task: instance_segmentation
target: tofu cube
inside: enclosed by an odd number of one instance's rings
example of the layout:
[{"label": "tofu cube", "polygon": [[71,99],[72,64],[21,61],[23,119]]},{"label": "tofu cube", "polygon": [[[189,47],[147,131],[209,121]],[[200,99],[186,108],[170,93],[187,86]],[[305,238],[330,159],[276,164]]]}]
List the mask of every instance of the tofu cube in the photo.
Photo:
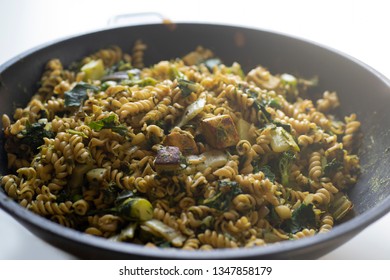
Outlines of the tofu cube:
[{"label": "tofu cube", "polygon": [[172,171],[178,170],[180,168],[181,160],[181,153],[179,148],[174,146],[165,146],[167,147],[163,147],[157,151],[157,154],[154,163],[157,172]]},{"label": "tofu cube", "polygon": [[233,119],[228,115],[221,115],[214,117],[203,119],[201,123],[202,131],[207,142],[211,146],[217,149],[221,149],[236,145],[240,139],[236,128]]}]

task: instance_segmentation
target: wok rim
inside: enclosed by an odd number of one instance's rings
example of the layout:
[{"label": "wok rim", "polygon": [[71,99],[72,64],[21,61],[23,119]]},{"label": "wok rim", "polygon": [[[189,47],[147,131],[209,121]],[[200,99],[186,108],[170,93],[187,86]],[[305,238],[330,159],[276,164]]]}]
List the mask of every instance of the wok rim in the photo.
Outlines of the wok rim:
[{"label": "wok rim", "polygon": [[[126,255],[130,257],[173,259],[227,259],[279,257],[284,252],[289,259],[296,252],[300,256],[305,255],[305,252],[309,254],[315,250],[340,238],[341,240],[337,247],[349,240],[348,236],[354,236],[371,224],[390,212],[390,196],[389,196],[369,210],[349,220],[337,225],[329,232],[325,234],[317,234],[311,237],[290,241],[285,241],[260,247],[228,249],[216,249],[209,251],[188,251],[180,249],[156,249],[130,243],[125,244],[113,242],[62,226],[32,212],[21,206],[6,195],[4,190],[0,188],[0,208],[13,217],[19,223],[26,227],[31,231],[30,227],[53,234],[55,238],[64,239],[71,242],[75,242],[80,245],[107,251],[108,253]],[[233,28],[265,33],[269,35],[283,37],[288,40],[298,41],[312,48],[318,48],[339,56],[353,63],[355,67],[361,68],[369,72],[390,89],[390,80],[385,76],[370,66],[356,58],[331,47],[301,37],[273,31],[236,25],[189,22],[174,23],[179,26],[190,25],[195,26]],[[26,50],[0,65],[0,82],[1,74],[14,64],[28,56],[32,56],[37,52],[49,47],[86,36],[102,32],[108,32],[112,30],[135,28],[141,26],[160,26],[164,24],[144,24],[137,25],[102,28],[52,40]],[[34,232],[37,237],[47,241]],[[63,247],[55,246],[67,252]]]}]

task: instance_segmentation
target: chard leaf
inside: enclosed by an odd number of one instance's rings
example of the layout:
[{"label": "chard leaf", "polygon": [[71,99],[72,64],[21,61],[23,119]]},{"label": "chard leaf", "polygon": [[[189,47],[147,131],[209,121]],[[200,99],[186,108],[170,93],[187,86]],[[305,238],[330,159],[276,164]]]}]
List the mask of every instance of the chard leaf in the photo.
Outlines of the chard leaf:
[{"label": "chard leaf", "polygon": [[201,88],[199,84],[192,81],[181,78],[179,78],[178,81],[178,85],[182,92],[182,96],[184,97],[188,97],[192,92],[198,92],[200,89]]},{"label": "chard leaf", "polygon": [[261,167],[260,166],[259,171],[263,172],[263,173],[265,176],[267,178],[272,182],[274,183],[275,181],[275,175],[271,170],[270,166],[266,165]]},{"label": "chard leaf", "polygon": [[219,210],[224,211],[228,210],[231,202],[234,197],[242,193],[242,191],[238,183],[234,181],[223,180],[221,180],[217,182],[219,187],[217,194],[210,198],[205,199],[202,204]]},{"label": "chard leaf", "polygon": [[77,107],[81,106],[83,102],[87,99],[88,90],[97,91],[99,90],[99,88],[95,86],[89,84],[87,83],[81,82],[77,84],[76,84],[74,88],[66,92],[65,92],[64,96],[65,102],[65,107]]},{"label": "chard leaf", "polygon": [[33,151],[37,151],[39,147],[44,144],[44,142],[43,137],[52,138],[55,136],[54,132],[45,129],[46,124],[37,122],[32,124],[27,124],[26,128],[22,131],[22,135],[25,136],[21,139],[21,143],[30,146]]},{"label": "chard leaf", "polygon": [[339,161],[335,158],[330,161],[331,162],[326,163],[323,169],[324,169],[324,174],[325,176],[329,176],[334,173],[338,171],[343,167],[343,163]]},{"label": "chard leaf", "polygon": [[250,89],[245,89],[244,92],[254,99],[254,102],[252,106],[257,110],[255,111],[261,112],[265,122],[268,123],[272,122],[271,121],[271,114],[266,110],[267,102],[263,101],[258,99],[259,95],[257,92]]},{"label": "chard leaf", "polygon": [[110,115],[107,117],[97,121],[93,121],[88,124],[89,127],[98,132],[103,129],[111,129],[112,131],[124,136],[127,134],[127,127],[119,123],[118,116],[116,115]]},{"label": "chard leaf", "polygon": [[298,208],[293,211],[291,219],[286,220],[283,224],[282,226],[283,230],[289,233],[293,233],[294,234],[306,228],[312,228],[316,226],[316,223],[315,214],[313,210],[313,204],[301,204]]}]

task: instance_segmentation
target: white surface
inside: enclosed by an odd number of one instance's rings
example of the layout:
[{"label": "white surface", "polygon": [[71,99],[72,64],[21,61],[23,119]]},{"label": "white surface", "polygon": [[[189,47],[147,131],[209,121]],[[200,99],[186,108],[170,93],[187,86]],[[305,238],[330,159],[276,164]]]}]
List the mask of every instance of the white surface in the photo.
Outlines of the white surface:
[{"label": "white surface", "polygon": [[[384,0],[357,1],[249,1],[245,0],[235,1],[131,1],[120,0],[102,1],[98,0],[70,1],[28,1],[16,0],[12,1],[0,0],[0,64],[25,50],[48,41],[105,27],[109,18],[119,14],[145,12],[158,12],[175,22],[187,21],[221,23],[253,27],[286,33],[308,39],[347,53],[371,66],[386,76],[390,78],[390,62],[389,55],[390,45],[388,37],[390,24],[389,10],[390,5]],[[26,230],[0,209],[0,259],[69,259],[71,256],[46,244]],[[350,241],[322,258],[324,259],[390,259],[390,213],[370,226]]]}]

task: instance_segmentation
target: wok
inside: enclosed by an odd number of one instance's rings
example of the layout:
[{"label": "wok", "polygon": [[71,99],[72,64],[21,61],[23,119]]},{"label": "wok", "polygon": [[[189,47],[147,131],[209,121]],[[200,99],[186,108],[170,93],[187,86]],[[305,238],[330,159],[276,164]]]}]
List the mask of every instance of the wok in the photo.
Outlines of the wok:
[{"label": "wok", "polygon": [[[338,225],[329,233],[308,238],[249,249],[220,249],[208,252],[204,251],[193,252],[178,250],[159,250],[132,244],[115,243],[101,238],[88,235],[60,226],[25,209],[7,197],[3,190],[0,190],[0,206],[24,226],[39,237],[49,243],[81,258],[100,259],[184,258],[188,259],[310,259],[317,258],[329,252],[350,239],[366,227],[390,211],[390,175],[388,171],[390,164],[390,121],[387,116],[390,99],[390,81],[368,66],[349,56],[311,42],[275,33],[235,26],[183,23],[174,25],[158,24],[114,28],[81,35],[50,43],[28,51],[0,66],[0,113],[11,115],[15,108],[25,105],[37,88],[37,84],[45,64],[51,58],[59,58],[66,65],[104,47],[115,44],[129,52],[135,40],[142,39],[148,46],[144,64],[150,65],[159,61],[182,56],[200,45],[211,49],[228,65],[235,61],[239,62],[246,71],[260,64],[268,68],[275,73],[290,73],[307,77],[319,76],[318,93],[327,90],[337,90],[341,103],[341,115],[356,113],[361,121],[364,135],[359,153],[362,167],[362,174],[357,184],[350,190],[349,195],[354,204],[354,217]],[[0,156],[0,173],[6,175],[6,156],[1,139]]]}]

